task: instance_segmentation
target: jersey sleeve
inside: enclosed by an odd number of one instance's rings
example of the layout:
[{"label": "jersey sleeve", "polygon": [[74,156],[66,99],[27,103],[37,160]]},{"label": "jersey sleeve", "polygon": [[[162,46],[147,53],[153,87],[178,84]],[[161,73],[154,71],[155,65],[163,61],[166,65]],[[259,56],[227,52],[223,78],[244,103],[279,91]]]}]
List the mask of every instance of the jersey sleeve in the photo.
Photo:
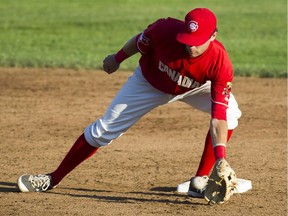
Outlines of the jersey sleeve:
[{"label": "jersey sleeve", "polygon": [[227,120],[226,115],[226,111],[228,107],[229,97],[230,99],[230,94],[232,86],[232,82],[228,82],[224,83],[213,83],[211,87],[212,106],[212,110],[211,114],[212,118],[215,118],[221,120]]},{"label": "jersey sleeve", "polygon": [[148,26],[145,30],[136,37],[137,47],[141,54],[145,54],[149,52],[151,49],[151,42],[153,34],[153,32],[161,22],[163,22],[164,19],[159,19],[153,23],[149,25]]},{"label": "jersey sleeve", "polygon": [[144,33],[144,32],[140,33],[136,38],[137,44],[136,42],[137,46],[137,47],[141,54],[145,54],[149,52],[151,48],[150,46],[149,39]]},{"label": "jersey sleeve", "polygon": [[226,115],[226,111],[228,107],[229,100],[232,87],[233,73],[232,65],[229,59],[228,59],[221,65],[223,65],[218,71],[217,76],[216,74],[215,79],[211,80],[211,98],[212,102],[211,113],[211,117],[214,118],[221,120],[227,120]]}]

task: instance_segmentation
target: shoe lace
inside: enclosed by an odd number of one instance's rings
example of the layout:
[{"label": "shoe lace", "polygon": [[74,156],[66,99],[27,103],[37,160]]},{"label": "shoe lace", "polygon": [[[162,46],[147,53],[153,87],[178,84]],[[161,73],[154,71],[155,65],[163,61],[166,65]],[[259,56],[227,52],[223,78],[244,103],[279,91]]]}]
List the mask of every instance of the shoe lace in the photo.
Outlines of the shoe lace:
[{"label": "shoe lace", "polygon": [[49,188],[50,184],[50,180],[49,176],[45,175],[39,175],[35,176],[31,175],[28,180],[28,181],[32,183],[31,184],[33,188],[39,189],[43,191],[45,191]]}]

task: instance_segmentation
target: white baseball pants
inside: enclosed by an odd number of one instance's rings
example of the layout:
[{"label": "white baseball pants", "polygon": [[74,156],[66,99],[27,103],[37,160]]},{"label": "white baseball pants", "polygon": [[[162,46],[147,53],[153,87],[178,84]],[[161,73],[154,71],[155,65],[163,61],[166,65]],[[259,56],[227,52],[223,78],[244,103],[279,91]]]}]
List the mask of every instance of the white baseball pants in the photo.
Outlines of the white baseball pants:
[{"label": "white baseball pants", "polygon": [[[133,74],[129,78],[118,93],[106,111],[106,113],[96,121],[87,127],[84,132],[85,138],[89,144],[95,147],[99,147],[108,145],[115,139],[121,136],[143,116],[156,107],[176,101],[182,101],[201,111],[210,113],[211,111],[210,81],[201,86],[183,94],[177,96],[164,93],[151,86],[143,76],[140,67],[137,67]],[[227,111],[227,117],[228,129],[233,129],[237,127],[239,119],[241,115],[241,111],[239,110],[237,102],[231,93]]]}]

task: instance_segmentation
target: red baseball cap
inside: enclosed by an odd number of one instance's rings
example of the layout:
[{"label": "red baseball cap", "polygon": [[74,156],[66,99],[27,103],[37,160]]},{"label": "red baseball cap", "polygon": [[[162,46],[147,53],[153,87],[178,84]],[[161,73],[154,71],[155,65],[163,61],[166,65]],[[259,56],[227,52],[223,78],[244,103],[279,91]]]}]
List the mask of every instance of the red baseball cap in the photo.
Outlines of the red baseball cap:
[{"label": "red baseball cap", "polygon": [[207,41],[209,40],[209,39],[216,29],[217,25],[217,22],[216,17],[213,12],[206,8],[195,8],[188,13],[185,18],[185,32],[178,33],[177,36],[177,40],[181,43],[186,44],[192,46],[199,46],[203,44]]}]

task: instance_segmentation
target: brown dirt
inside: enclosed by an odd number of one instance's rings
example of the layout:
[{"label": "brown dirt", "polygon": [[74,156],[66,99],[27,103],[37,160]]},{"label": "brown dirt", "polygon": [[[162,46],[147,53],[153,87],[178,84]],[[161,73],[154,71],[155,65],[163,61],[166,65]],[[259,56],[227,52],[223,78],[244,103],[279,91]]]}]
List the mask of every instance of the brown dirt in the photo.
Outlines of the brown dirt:
[{"label": "brown dirt", "polygon": [[101,149],[91,158],[87,160],[65,178],[58,188],[45,193],[20,193],[16,186],[18,176],[25,173],[34,174],[50,172],[55,169],[74,142],[87,126],[102,114],[116,93],[131,73],[123,72],[108,75],[100,71],[86,71],[39,69],[2,69],[0,71],[1,151],[0,176],[0,215],[150,215],[255,215],[287,215],[287,93],[287,79],[235,78],[233,90],[243,114],[239,126],[235,131],[227,150],[228,160],[237,173],[238,177],[251,180],[253,185],[253,189],[241,195],[234,195],[226,204],[219,206],[210,206],[202,199],[192,199],[175,192],[177,185],[194,175],[202,152],[203,144],[208,127],[209,116],[178,102],[158,108],[144,117],[125,134],[109,146]]}]

